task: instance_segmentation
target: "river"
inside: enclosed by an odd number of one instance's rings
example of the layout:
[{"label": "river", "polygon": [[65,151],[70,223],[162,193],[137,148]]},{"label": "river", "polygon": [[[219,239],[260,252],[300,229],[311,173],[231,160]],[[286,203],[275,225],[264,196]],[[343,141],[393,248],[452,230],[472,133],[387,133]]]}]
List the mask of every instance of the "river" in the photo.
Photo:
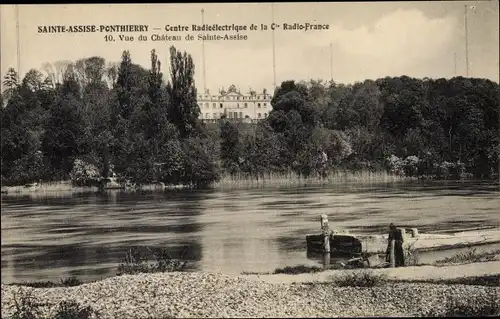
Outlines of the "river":
[{"label": "river", "polygon": [[328,214],[330,227],[348,229],[351,233],[378,234],[385,232],[388,224],[393,221],[399,226],[416,227],[422,232],[441,232],[488,226],[500,226],[500,194],[498,182],[414,182],[414,183],[368,184],[355,183],[331,186],[296,188],[273,188],[226,191],[139,192],[133,193],[114,191],[103,194],[35,193],[24,195],[1,195],[1,221],[2,283],[48,280],[56,281],[73,275],[86,282],[115,275],[118,264],[130,248],[168,248],[176,258],[183,250],[192,270],[232,273],[272,271],[276,268],[301,264],[317,265],[318,261],[306,258],[305,235],[319,233],[321,214]]}]

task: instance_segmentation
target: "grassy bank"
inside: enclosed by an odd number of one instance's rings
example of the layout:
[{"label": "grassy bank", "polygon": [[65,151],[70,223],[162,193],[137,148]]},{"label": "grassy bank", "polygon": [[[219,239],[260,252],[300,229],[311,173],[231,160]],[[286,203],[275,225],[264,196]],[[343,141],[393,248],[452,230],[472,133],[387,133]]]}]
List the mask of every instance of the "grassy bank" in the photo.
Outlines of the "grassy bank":
[{"label": "grassy bank", "polygon": [[[245,175],[235,175],[223,174],[218,181],[211,184],[210,188],[223,190],[228,189],[254,188],[271,187],[294,187],[328,185],[347,183],[388,183],[409,180],[408,178],[392,175],[386,172],[379,172],[361,171],[357,172],[341,171],[330,172],[326,177],[315,176],[311,177],[305,177],[299,174],[293,172],[285,173],[272,173],[264,174],[258,177]],[[2,186],[2,194],[15,195],[22,195],[36,193],[55,193],[60,192],[65,193],[69,192],[73,193],[92,192],[98,191],[98,187],[75,187],[71,185],[71,181],[60,181],[56,182],[43,182],[37,185],[25,186]],[[174,190],[191,189],[191,185],[164,185],[160,183],[154,184],[147,184],[125,189],[120,191],[145,191]]]},{"label": "grassy bank", "polygon": [[96,187],[74,187],[71,183],[71,181],[58,181],[54,182],[43,182],[35,184],[30,185],[14,186],[2,186],[2,194],[16,195],[17,194],[21,195],[35,193],[40,193],[55,192],[53,193],[62,192],[69,192],[76,193],[93,191],[97,191],[99,189]]}]

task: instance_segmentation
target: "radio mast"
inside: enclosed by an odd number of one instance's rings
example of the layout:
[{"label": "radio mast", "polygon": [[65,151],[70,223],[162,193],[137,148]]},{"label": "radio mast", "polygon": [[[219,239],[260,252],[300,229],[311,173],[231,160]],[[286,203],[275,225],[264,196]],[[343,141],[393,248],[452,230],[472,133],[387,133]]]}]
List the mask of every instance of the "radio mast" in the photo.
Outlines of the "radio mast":
[{"label": "radio mast", "polygon": [[[273,27],[272,33],[272,37],[273,55],[273,93],[276,88],[276,69],[275,50],[275,32]],[[272,23],[274,23],[274,3],[271,3],[272,15]]]},{"label": "radio mast", "polygon": [[20,79],[21,75],[20,70],[20,37],[19,18],[19,6],[17,3],[15,7],[16,13],[16,27],[17,55],[17,80],[18,84],[20,83]]},{"label": "radio mast", "polygon": [[[203,78],[204,94],[208,93],[207,92],[206,81],[206,69],[205,50],[205,41],[203,37],[202,42],[202,50],[203,68]],[[204,9],[201,9],[201,12],[202,26],[204,26]]]}]

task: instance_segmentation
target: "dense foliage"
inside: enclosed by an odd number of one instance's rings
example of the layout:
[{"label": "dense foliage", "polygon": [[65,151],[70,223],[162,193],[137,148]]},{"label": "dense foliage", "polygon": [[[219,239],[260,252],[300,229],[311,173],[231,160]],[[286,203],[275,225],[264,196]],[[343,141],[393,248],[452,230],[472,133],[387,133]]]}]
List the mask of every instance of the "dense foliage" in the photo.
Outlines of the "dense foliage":
[{"label": "dense foliage", "polygon": [[285,81],[276,89],[272,102],[273,109],[268,118],[254,125],[223,119],[217,124],[203,124],[198,119],[197,93],[193,77],[195,70],[191,55],[170,49],[170,79],[165,82],[155,50],[151,51],[151,66],[149,70],[133,63],[129,52],[125,51],[119,64],[109,63],[99,57],[45,65],[43,72],[31,69],[19,83],[15,69],[9,69],[4,78],[1,99],[1,177],[3,185],[23,184],[28,182],[72,179],[76,185],[89,185],[113,172],[121,179],[140,184],[156,182],[205,186],[215,181],[224,173],[259,178],[262,174],[295,172],[305,176],[313,174],[327,175],[330,170],[354,170],[389,171],[398,175],[440,178],[491,178],[498,175],[500,147],[499,126],[499,85],[489,80],[458,77],[450,79],[416,79],[405,76],[366,81],[349,85],[318,81],[303,82]]}]

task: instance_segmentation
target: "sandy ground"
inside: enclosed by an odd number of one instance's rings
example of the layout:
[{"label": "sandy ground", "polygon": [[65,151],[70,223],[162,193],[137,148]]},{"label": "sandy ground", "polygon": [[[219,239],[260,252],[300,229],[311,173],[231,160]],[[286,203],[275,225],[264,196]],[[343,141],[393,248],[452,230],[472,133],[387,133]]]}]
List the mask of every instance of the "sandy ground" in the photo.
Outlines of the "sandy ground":
[{"label": "sandy ground", "polygon": [[[385,274],[388,279],[397,280],[428,280],[451,279],[476,276],[500,274],[500,261],[492,261],[490,262],[473,263],[460,265],[436,266],[417,266],[397,268],[373,269],[368,270],[380,274]],[[363,271],[363,269],[353,269],[351,270],[329,270],[317,273],[299,274],[295,275],[285,274],[245,275],[245,278],[252,280],[263,281],[273,283],[288,283],[319,282],[327,282],[332,280],[332,277],[344,275],[350,272],[356,272]]]},{"label": "sandy ground", "polygon": [[[251,280],[242,276],[232,276],[216,273],[184,272],[126,275],[107,279],[74,287],[42,288],[32,288],[1,285],[1,302],[2,318],[9,318],[16,310],[15,301],[19,299],[20,294],[31,294],[33,302],[44,304],[39,309],[44,318],[54,318],[59,303],[64,300],[73,300],[83,306],[89,306],[99,312],[99,319],[134,318],[140,319],[147,318],[259,318],[350,317],[380,317],[425,316],[430,311],[440,316],[446,314],[450,307],[463,306],[480,308],[494,304],[500,304],[500,287],[468,285],[453,285],[422,283],[387,282],[371,287],[346,287],[332,284],[280,283]],[[292,275],[284,275],[288,277],[300,278]]]}]

